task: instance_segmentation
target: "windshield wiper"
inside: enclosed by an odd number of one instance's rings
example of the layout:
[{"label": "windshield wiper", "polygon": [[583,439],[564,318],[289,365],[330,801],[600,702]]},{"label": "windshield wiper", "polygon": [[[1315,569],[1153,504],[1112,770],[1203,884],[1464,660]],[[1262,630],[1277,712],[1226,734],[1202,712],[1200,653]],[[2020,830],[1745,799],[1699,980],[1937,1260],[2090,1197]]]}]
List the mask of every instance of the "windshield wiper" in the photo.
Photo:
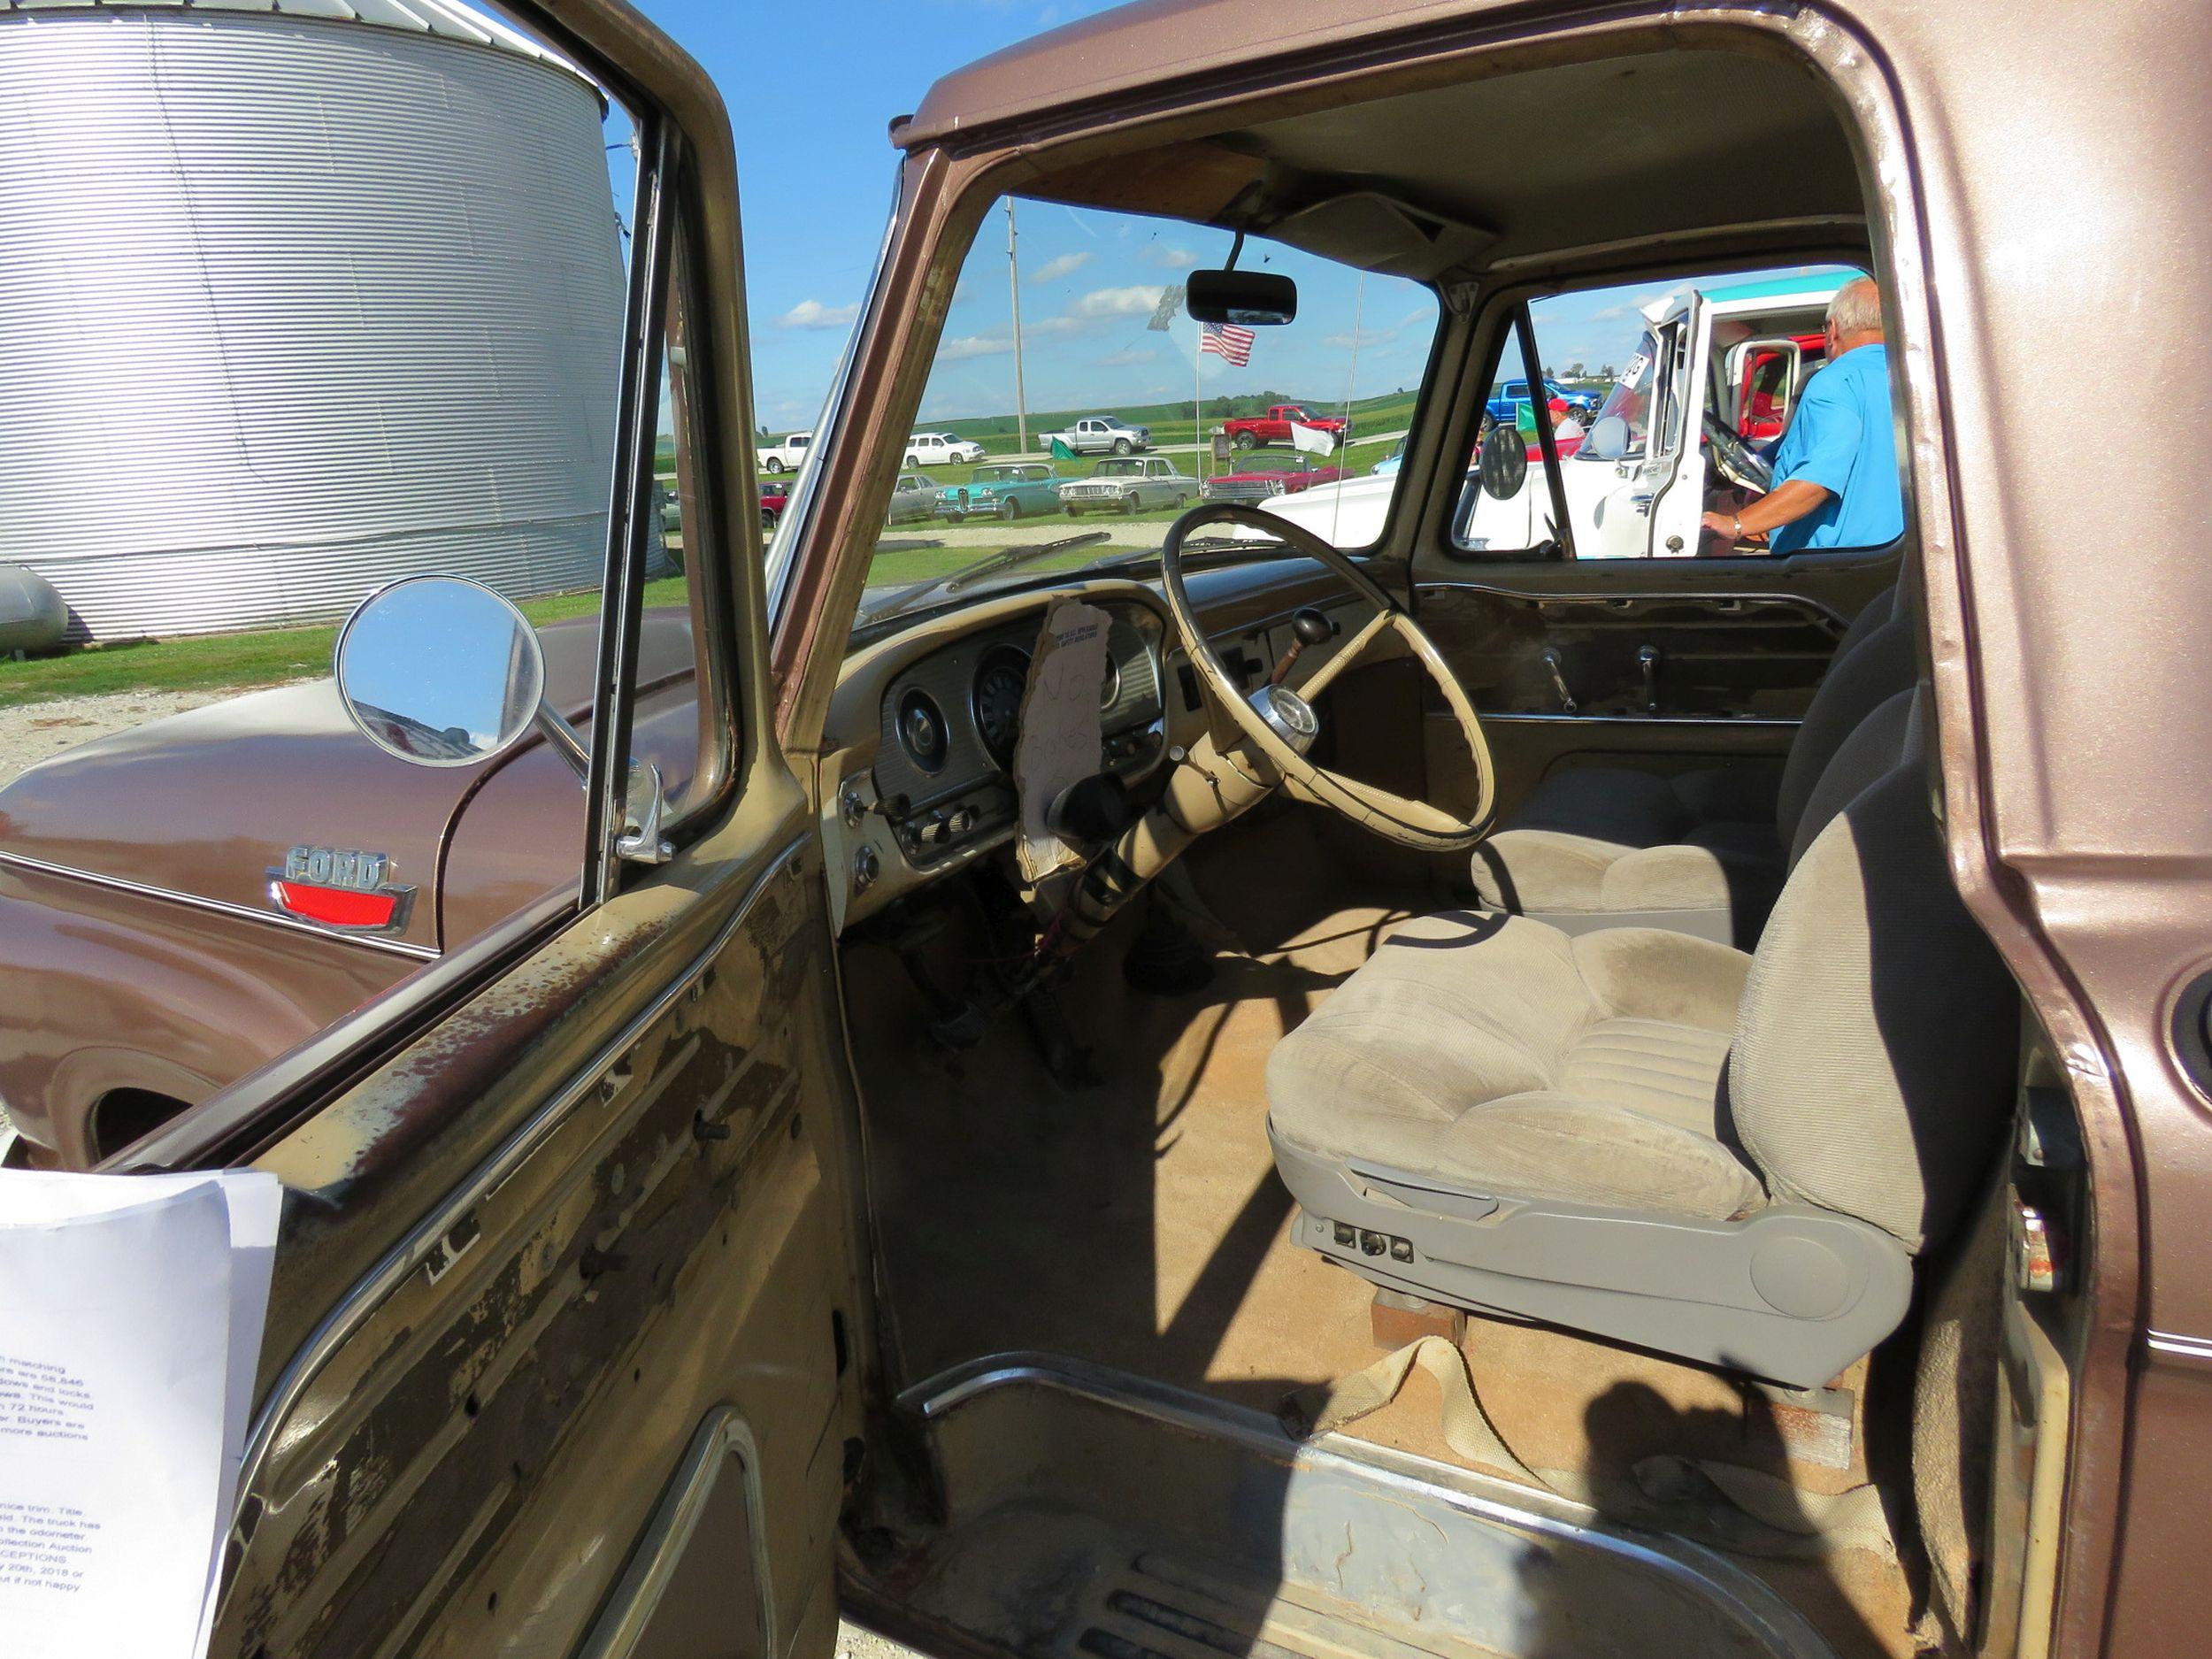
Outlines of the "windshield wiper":
[{"label": "windshield wiper", "polygon": [[1109,532],[1098,530],[1082,533],[1048,542],[1008,549],[946,576],[933,577],[899,590],[872,605],[864,606],[856,620],[863,625],[907,609],[918,601],[933,594],[950,595],[984,578],[1042,557],[1109,540]]}]

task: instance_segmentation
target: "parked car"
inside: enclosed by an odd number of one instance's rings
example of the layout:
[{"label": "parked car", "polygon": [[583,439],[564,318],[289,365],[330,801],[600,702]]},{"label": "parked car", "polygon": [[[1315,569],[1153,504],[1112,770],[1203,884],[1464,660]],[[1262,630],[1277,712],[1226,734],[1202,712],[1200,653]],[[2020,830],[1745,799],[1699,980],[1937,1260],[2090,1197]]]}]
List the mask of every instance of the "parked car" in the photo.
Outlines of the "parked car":
[{"label": "parked car", "polygon": [[761,472],[772,474],[796,471],[803,462],[813,436],[811,431],[788,434],[780,442],[760,450],[757,465]]},{"label": "parked car", "polygon": [[968,518],[991,516],[1010,521],[1027,516],[1058,513],[1064,506],[1056,489],[1061,477],[1050,465],[1041,463],[1002,463],[978,467],[968,484],[943,488],[938,492],[937,514],[956,524]]},{"label": "parked car", "polygon": [[1268,444],[1292,442],[1294,424],[1331,434],[1339,447],[1352,434],[1352,424],[1348,417],[1314,414],[1302,404],[1286,403],[1271,406],[1263,417],[1232,418],[1222,424],[1234,449],[1244,450]]},{"label": "parked car", "polygon": [[1200,491],[1199,480],[1180,472],[1171,461],[1160,457],[1115,457],[1096,463],[1089,478],[1064,482],[1056,487],[1061,500],[1071,518],[1090,511],[1110,511],[1133,513],[1156,507],[1181,507]]},{"label": "parked car", "polygon": [[1150,448],[1149,427],[1128,423],[1110,415],[1081,418],[1069,427],[1040,434],[1038,442],[1048,448],[1056,442],[1079,455],[1108,452],[1124,456]]},{"label": "parked car", "polygon": [[941,488],[936,480],[926,473],[905,473],[899,477],[890,501],[887,519],[893,524],[930,519],[937,515]]},{"label": "parked car", "polygon": [[1393,445],[1389,452],[1371,468],[1370,475],[1382,477],[1394,476],[1398,471],[1403,457],[1406,438],[1402,434]]},{"label": "parked car", "polygon": [[[1602,394],[1567,388],[1555,380],[1548,379],[1542,382],[1548,403],[1555,410],[1561,403],[1578,417],[1586,419],[1595,413],[1602,399]],[[1508,380],[1502,384],[1490,402],[1494,413],[1502,403],[1510,403],[1516,415],[1530,403],[1529,385],[1526,380]]]},{"label": "parked car", "polygon": [[[1525,381],[1500,382],[1486,403],[1486,411],[1493,419],[1502,422],[1518,422],[1527,416],[1532,405]],[[1555,424],[1564,419],[1574,407],[1564,396],[1554,395],[1547,397],[1547,407]]]},{"label": "parked car", "polygon": [[1296,495],[1318,486],[1331,484],[1348,476],[1343,469],[1333,465],[1305,467],[1259,468],[1217,475],[1206,480],[1202,488],[1202,497],[1210,502],[1235,502],[1256,503],[1286,495]]},{"label": "parked car", "polygon": [[962,439],[953,433],[917,433],[909,438],[902,465],[911,467],[936,465],[971,465],[980,462],[986,455],[985,446],[972,440]]}]

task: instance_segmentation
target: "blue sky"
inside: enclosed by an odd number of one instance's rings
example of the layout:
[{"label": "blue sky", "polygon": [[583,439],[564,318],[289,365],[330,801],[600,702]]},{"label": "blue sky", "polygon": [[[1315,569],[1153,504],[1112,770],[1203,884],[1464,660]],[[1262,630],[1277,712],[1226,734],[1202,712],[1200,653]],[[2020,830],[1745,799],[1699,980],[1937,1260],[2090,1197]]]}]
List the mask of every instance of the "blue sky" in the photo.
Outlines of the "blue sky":
[{"label": "blue sky", "polygon": [[[781,431],[813,421],[864,291],[889,211],[896,158],[886,131],[892,116],[911,111],[937,76],[1057,24],[1111,8],[1102,0],[834,0],[810,13],[714,0],[640,0],[642,9],[703,64],[720,85],[737,140],[758,420]],[[1194,263],[1219,264],[1228,238],[1210,230],[1033,204],[1018,210],[1027,403],[1041,411],[1190,396],[1194,331],[1186,320],[1163,334],[1145,328],[1159,288]],[[1262,332],[1249,369],[1233,370],[1210,356],[1199,361],[1207,392],[1275,390],[1322,402],[1415,384],[1435,324],[1433,302],[1409,283],[1348,274],[1287,250],[1248,246],[1246,265],[1271,261],[1301,280],[1302,318],[1291,328]],[[994,214],[970,255],[919,419],[1011,412],[1013,398],[1004,218]],[[1551,300],[1540,310],[1540,347],[1553,369],[1624,362],[1635,347],[1639,305],[1670,285],[1643,284]]]}]

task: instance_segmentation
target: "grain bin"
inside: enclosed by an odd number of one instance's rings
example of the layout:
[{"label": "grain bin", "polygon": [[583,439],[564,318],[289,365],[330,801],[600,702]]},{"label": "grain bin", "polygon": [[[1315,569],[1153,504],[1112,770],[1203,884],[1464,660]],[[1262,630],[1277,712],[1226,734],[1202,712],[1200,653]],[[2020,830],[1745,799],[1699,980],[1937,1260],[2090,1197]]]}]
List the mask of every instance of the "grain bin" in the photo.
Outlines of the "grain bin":
[{"label": "grain bin", "polygon": [[134,6],[0,0],[0,557],[49,580],[68,603],[70,638],[114,639],[273,626],[335,616],[389,579],[430,570],[469,574],[513,596],[596,585],[604,555],[625,280],[600,92],[572,68],[500,24],[442,0],[261,0],[254,11],[199,4]]}]

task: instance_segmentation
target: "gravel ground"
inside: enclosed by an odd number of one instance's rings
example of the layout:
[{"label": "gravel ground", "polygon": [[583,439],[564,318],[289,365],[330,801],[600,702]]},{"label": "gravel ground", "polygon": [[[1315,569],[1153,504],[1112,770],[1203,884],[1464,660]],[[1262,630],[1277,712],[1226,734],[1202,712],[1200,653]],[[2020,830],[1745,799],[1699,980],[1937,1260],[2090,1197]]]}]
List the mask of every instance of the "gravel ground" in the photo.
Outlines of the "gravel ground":
[{"label": "gravel ground", "polygon": [[928,1655],[848,1621],[841,1620],[836,1644],[836,1659],[929,1659]]},{"label": "gravel ground", "polygon": [[196,708],[237,694],[231,691],[212,689],[181,693],[147,691],[63,698],[26,705],[0,708],[0,785],[4,785],[28,766],[80,743],[159,718]]}]

